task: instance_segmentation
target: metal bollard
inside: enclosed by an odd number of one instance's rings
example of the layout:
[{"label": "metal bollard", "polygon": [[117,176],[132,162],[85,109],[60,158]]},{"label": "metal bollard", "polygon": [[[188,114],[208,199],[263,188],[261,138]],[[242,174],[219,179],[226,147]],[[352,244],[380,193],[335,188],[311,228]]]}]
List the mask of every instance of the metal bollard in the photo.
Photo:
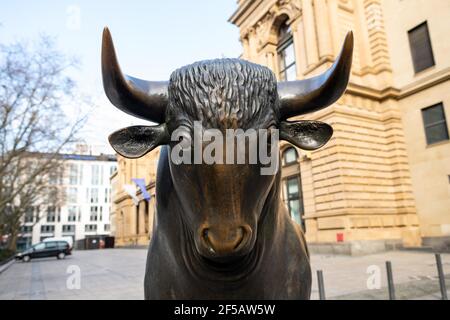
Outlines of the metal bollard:
[{"label": "metal bollard", "polygon": [[435,255],[437,268],[438,272],[440,287],[441,292],[442,300],[448,300],[447,293],[446,285],[445,280],[442,263],[440,254],[436,253]]},{"label": "metal bollard", "polygon": [[388,285],[389,295],[389,299],[391,300],[395,300],[395,290],[392,272],[392,266],[390,261],[386,261],[386,266]]},{"label": "metal bollard", "polygon": [[322,300],[326,300],[325,293],[324,285],[323,274],[322,270],[317,270],[318,287],[319,293],[319,299]]}]

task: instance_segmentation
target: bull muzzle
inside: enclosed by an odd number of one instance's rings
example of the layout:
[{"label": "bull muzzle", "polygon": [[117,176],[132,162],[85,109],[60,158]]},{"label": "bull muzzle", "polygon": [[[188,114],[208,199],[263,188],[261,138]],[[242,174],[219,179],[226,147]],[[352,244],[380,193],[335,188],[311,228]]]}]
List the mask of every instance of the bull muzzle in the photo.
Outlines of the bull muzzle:
[{"label": "bull muzzle", "polygon": [[243,226],[231,227],[224,227],[226,226],[218,227],[202,227],[199,231],[201,250],[204,255],[210,258],[219,258],[234,257],[244,255],[251,249],[250,247],[252,235],[252,228],[248,225],[241,225]]}]

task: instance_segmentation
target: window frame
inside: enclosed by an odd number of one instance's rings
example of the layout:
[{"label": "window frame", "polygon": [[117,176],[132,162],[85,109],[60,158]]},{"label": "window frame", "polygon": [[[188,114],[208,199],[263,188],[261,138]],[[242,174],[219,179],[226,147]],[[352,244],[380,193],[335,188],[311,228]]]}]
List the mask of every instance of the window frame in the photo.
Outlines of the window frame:
[{"label": "window frame", "polygon": [[75,233],[76,227],[76,225],[74,224],[65,224],[63,225],[62,226],[62,233]]},{"label": "window frame", "polygon": [[[425,21],[419,24],[407,32],[408,36],[408,40],[409,44],[411,57],[414,71],[415,74],[418,74],[431,68],[435,66],[436,62],[433,48],[432,44],[427,20],[425,20]],[[429,65],[423,68],[419,68],[417,64],[417,60],[415,59],[416,49],[416,48],[411,40],[411,34],[419,29],[425,27],[426,34],[427,40],[429,46],[429,50],[431,54],[431,65]]]},{"label": "window frame", "polygon": [[[289,216],[292,218],[290,202],[295,200],[299,201],[299,211],[301,222],[300,220],[300,225],[305,232],[306,229],[304,217],[305,214],[304,207],[303,191],[300,171],[298,174],[291,175],[289,176],[283,177],[282,181],[283,185],[283,200],[286,205],[288,209]],[[288,181],[292,180],[297,179],[298,188],[297,197],[290,197],[288,186]]]},{"label": "window frame", "polygon": [[97,224],[85,224],[85,232],[97,232],[98,229]]},{"label": "window frame", "polygon": [[[279,74],[280,81],[288,81],[286,71],[293,67],[297,73],[296,66],[297,62],[295,56],[295,49],[293,36],[291,32],[286,32],[281,38],[279,34],[278,39],[277,49]],[[293,46],[294,56],[293,62],[286,66],[285,56],[281,55],[291,45]],[[279,27],[279,33],[284,26],[286,29],[290,29],[290,26],[285,23]]]},{"label": "window frame", "polygon": [[96,222],[98,221],[99,211],[99,206],[97,205],[91,205],[90,208],[90,221],[92,222]]},{"label": "window frame", "polygon": [[[443,102],[440,102],[435,104],[421,109],[422,119],[423,124],[424,128],[425,139],[427,146],[431,146],[445,141],[449,141],[449,131],[446,118],[444,105]],[[430,127],[433,127],[444,124],[445,131],[446,135],[446,138],[438,141],[432,142],[429,141],[429,139],[427,131]],[[440,106],[442,110],[443,117],[442,120],[436,121],[432,123],[428,123],[428,125],[425,121],[425,112],[430,109],[433,108],[437,107]]]},{"label": "window frame", "polygon": [[[282,155],[282,166],[285,167],[295,164],[298,164],[299,155],[295,147],[291,146],[290,146],[283,150]],[[286,156],[285,156],[289,150],[294,150],[296,156],[294,160],[289,162],[286,161]]]}]

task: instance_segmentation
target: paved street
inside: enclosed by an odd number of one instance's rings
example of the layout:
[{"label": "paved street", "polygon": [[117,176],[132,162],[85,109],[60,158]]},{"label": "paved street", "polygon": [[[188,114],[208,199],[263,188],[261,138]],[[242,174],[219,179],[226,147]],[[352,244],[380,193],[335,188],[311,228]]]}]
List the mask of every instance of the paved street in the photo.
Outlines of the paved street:
[{"label": "paved street", "polygon": [[[34,260],[29,263],[16,262],[0,275],[0,299],[143,299],[143,281],[146,256],[146,249],[112,249],[110,250],[84,251],[74,251],[72,255],[63,260],[58,260],[53,258]],[[323,270],[325,285],[326,297],[332,299],[384,299],[388,297],[386,287],[386,275],[384,262],[389,259],[392,263],[397,297],[403,299],[439,299],[440,296],[434,254],[419,252],[397,251],[361,257],[318,255],[312,255],[313,279],[313,288],[312,299],[318,299],[316,276],[316,269]],[[373,269],[380,271],[381,283],[381,289],[368,290],[367,281],[370,275],[366,272],[369,265]],[[69,289],[74,284],[73,279],[74,271],[79,270],[81,275],[80,288]],[[450,275],[450,254],[442,256],[445,272]],[[447,277],[448,288],[450,286],[450,277]]]},{"label": "paved street", "polygon": [[[80,251],[73,251],[72,255],[63,260],[58,260],[54,258],[36,259],[29,263],[17,262],[0,275],[0,299],[143,299],[143,287],[144,269],[146,258],[146,250],[138,249],[112,249],[110,250]],[[67,289],[67,281],[70,275],[67,271],[71,271],[70,266],[78,266],[81,276],[80,289]]]}]

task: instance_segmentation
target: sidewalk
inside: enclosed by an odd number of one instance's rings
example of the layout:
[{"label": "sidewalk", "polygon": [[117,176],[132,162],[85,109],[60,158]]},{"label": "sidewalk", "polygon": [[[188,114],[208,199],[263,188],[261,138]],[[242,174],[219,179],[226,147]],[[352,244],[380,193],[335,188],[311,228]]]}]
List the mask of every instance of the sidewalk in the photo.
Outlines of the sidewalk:
[{"label": "sidewalk", "polygon": [[[426,252],[402,251],[391,251],[382,253],[358,257],[323,255],[312,255],[311,260],[313,275],[312,299],[318,299],[317,278],[317,270],[323,270],[325,293],[327,299],[389,299],[385,261],[391,261],[396,295],[397,299],[441,299],[436,263],[434,254]],[[441,254],[444,272],[446,276],[447,289],[450,289],[450,254]],[[373,270],[378,270],[380,289],[369,290],[368,283],[369,278],[373,279]]]}]

